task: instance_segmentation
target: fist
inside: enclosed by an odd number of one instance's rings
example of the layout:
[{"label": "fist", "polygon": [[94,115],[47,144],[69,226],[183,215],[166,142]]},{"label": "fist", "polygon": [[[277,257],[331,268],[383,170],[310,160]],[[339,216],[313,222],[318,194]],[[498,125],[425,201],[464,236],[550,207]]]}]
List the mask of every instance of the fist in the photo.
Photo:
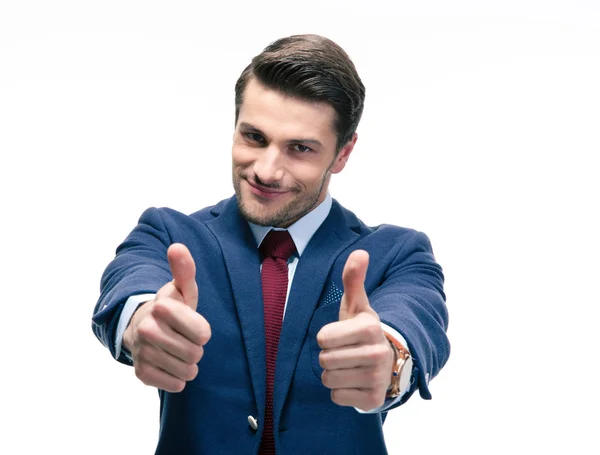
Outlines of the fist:
[{"label": "fist", "polygon": [[340,306],[339,321],[327,325],[321,329],[317,335],[317,341],[322,350],[318,359],[324,371],[321,378],[323,385],[331,390],[331,398],[334,403],[344,406],[352,406],[366,411],[379,407],[384,403],[386,392],[390,384],[394,357],[394,353],[381,327],[379,316],[371,307],[364,286],[369,257],[365,251],[357,250],[349,256],[343,271],[344,292]]},{"label": "fist", "polygon": [[136,376],[145,384],[170,392],[180,392],[184,389],[186,382],[194,379],[198,373],[198,365],[204,353],[204,347],[211,337],[211,329],[206,319],[197,312],[198,290],[195,278],[195,264],[189,251],[183,244],[173,244],[168,248],[167,255],[173,277],[172,281],[164,285],[157,293],[155,299],[140,306],[133,316],[124,334],[123,343],[131,352]]}]

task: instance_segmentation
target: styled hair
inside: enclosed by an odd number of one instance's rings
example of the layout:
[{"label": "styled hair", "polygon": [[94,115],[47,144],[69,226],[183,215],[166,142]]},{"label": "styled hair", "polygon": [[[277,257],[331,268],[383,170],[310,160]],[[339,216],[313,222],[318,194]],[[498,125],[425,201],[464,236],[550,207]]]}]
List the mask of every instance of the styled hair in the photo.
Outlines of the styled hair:
[{"label": "styled hair", "polygon": [[235,125],[237,123],[245,89],[249,81],[253,78],[268,88],[302,100],[327,103],[332,106],[336,113],[336,118],[333,126],[337,135],[337,153],[351,139],[357,128],[363,111],[365,92],[365,88],[352,61],[341,47],[327,38],[317,35],[296,35],[280,39],[270,44],[259,55],[255,56],[239,77],[235,86]]}]

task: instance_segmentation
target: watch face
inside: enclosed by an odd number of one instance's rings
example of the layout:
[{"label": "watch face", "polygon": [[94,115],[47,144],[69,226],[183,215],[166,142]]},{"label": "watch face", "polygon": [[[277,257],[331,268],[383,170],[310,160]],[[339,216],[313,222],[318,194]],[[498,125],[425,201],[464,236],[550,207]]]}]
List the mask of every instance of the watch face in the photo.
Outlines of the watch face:
[{"label": "watch face", "polygon": [[413,359],[409,356],[406,360],[402,368],[402,371],[400,376],[399,387],[400,395],[406,392],[410,386],[413,368]]}]

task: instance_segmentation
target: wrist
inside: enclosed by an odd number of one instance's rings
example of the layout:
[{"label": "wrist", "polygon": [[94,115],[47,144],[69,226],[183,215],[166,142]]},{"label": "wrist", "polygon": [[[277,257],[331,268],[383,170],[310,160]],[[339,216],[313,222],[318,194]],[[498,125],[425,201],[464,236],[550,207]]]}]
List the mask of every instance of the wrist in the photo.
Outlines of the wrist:
[{"label": "wrist", "polygon": [[136,308],[131,316],[127,326],[123,334],[122,343],[123,348],[129,353],[133,352],[132,351],[133,343],[133,330],[136,325],[137,320],[141,314],[140,309],[146,302],[141,302]]},{"label": "wrist", "polygon": [[131,353],[132,340],[133,336],[133,327],[132,320],[133,322],[133,317],[132,317],[128,326],[123,334],[122,343],[122,348],[128,352],[129,353]]}]

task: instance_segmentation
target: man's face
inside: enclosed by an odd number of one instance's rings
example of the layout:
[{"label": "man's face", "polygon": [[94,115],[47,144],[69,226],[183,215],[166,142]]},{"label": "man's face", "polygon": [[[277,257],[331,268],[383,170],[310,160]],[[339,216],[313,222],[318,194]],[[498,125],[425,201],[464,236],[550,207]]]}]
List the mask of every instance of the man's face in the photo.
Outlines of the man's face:
[{"label": "man's face", "polygon": [[319,205],[325,199],[331,174],[340,172],[344,167],[356,141],[356,135],[342,149],[339,154],[335,155],[337,136],[334,130],[335,110],[327,103],[314,103],[292,98],[265,87],[252,78],[246,86],[233,139],[232,154],[233,182],[241,213],[248,221],[265,226],[287,227]]}]

